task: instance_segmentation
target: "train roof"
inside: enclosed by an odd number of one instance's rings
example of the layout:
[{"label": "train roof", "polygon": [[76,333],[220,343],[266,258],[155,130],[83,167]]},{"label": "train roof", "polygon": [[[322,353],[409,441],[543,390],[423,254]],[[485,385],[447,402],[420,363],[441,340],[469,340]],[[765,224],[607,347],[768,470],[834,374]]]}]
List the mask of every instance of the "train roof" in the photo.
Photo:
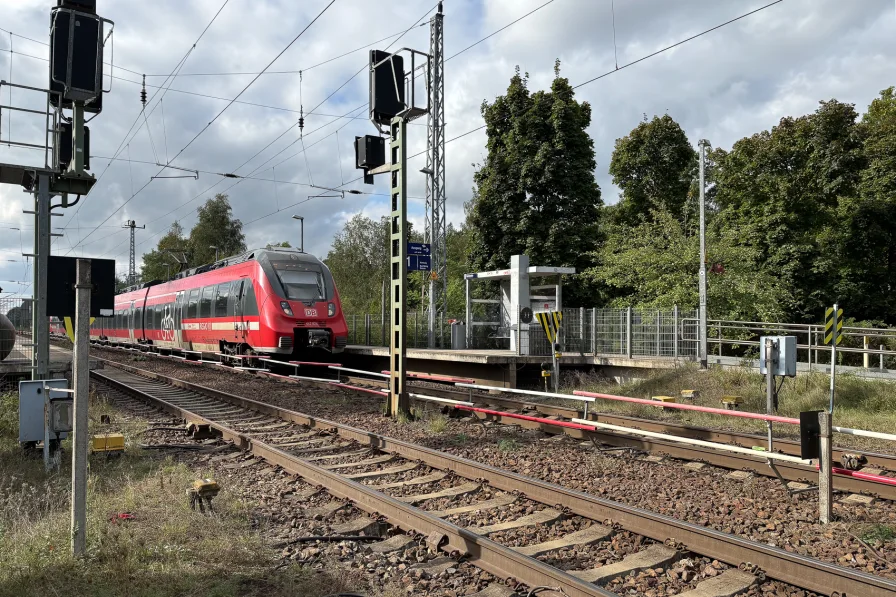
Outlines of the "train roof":
[{"label": "train roof", "polygon": [[168,282],[200,274],[249,261],[257,261],[286,259],[297,260],[302,262],[318,264],[322,262],[315,256],[293,248],[274,247],[250,250],[235,256],[228,257],[209,264],[198,266],[179,273],[168,280],[154,280],[123,289],[122,294]]}]

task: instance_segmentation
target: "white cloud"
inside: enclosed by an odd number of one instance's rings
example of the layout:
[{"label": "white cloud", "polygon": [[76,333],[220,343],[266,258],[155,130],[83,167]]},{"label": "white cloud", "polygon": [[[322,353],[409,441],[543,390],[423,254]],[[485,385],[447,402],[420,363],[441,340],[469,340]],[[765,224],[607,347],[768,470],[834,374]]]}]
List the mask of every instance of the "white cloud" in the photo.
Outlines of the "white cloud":
[{"label": "white cloud", "polygon": [[[300,151],[296,113],[235,104],[174,162],[178,166],[222,173],[232,172],[284,131],[284,136],[237,172],[277,181],[232,180],[203,173],[199,179],[156,180],[124,206],[134,189],[139,189],[160,169],[151,165],[94,159],[93,172],[103,177],[74,218],[72,209],[56,225],[67,225],[66,237],[54,243],[54,251],[64,253],[76,244],[78,254],[112,257],[127,264],[127,231],[116,227],[129,218],[148,227],[138,233],[139,252],[149,250],[177,217],[188,231],[202,199],[228,188],[235,214],[245,222],[250,245],[298,238],[293,212],[306,216],[306,248],[316,254],[325,254],[335,233],[355,212],[378,218],[388,210],[387,181],[379,176],[375,186],[349,185],[375,195],[347,195],[344,200],[306,199],[323,191],[294,183],[336,186],[359,175],[353,168],[352,138],[374,132],[362,109],[357,120],[329,121],[367,102],[367,82],[363,72],[324,103],[325,99],[366,63],[366,50],[312,69],[308,67],[408,27],[432,4],[402,0],[373,6],[366,0],[339,0],[270,70],[303,71],[300,101],[298,73],[263,75],[239,100],[306,112],[307,165]],[[894,83],[892,63],[896,25],[892,0],[789,0],[658,56],[578,89],[576,96],[592,104],[597,179],[608,203],[617,196],[607,171],[614,140],[628,133],[643,116],[666,113],[679,121],[693,142],[704,136],[720,147],[775,124],[783,116],[809,113],[820,100],[835,97],[863,109],[881,89]],[[549,86],[555,57],[562,61],[562,72],[574,85],[615,69],[611,0],[558,0],[445,64],[447,139],[481,126],[480,103],[504,92],[515,64],[531,74],[530,88]],[[181,73],[258,72],[325,6],[325,1],[261,0],[229,4],[190,56]],[[101,0],[100,13],[116,22],[115,63],[141,74],[167,74],[173,69],[220,6],[219,0],[202,2]],[[762,5],[762,0],[747,2],[628,0],[616,2],[616,48],[622,65]],[[175,156],[227,103],[179,91],[233,98],[252,78],[251,74],[225,77],[180,76],[164,98],[164,108],[147,115],[153,143],[143,126],[120,157],[152,162]],[[544,0],[450,0],[445,3],[446,55],[450,56],[539,5]],[[103,112],[91,125],[93,155],[112,156],[134,121],[140,123],[139,84],[116,80]],[[448,219],[459,223],[472,188],[473,166],[485,157],[485,134],[480,131],[448,144]],[[0,0],[0,21],[15,33],[40,40],[47,38],[48,6],[43,0]],[[21,252],[18,233],[7,228],[22,227],[29,247],[32,222],[20,213],[29,200],[17,188],[0,186],[0,251]],[[13,80],[24,85],[46,86],[47,63],[16,54],[13,59]],[[18,140],[41,138],[42,121],[15,115],[11,130]],[[424,196],[423,156],[410,161],[409,195]],[[398,44],[427,50],[428,30],[424,27],[411,30]],[[0,162],[41,161],[33,152],[0,147]],[[13,37],[15,51],[45,57],[47,47]],[[24,263],[0,263],[0,279],[22,279]],[[425,127],[410,126],[411,154],[425,148]],[[420,199],[410,199],[411,221],[422,229],[423,206]],[[8,78],[10,54],[0,51],[0,77]],[[121,205],[121,209],[81,245],[77,242]],[[115,75],[137,82],[140,76],[116,69]],[[158,86],[165,78],[149,76],[146,82]],[[8,48],[9,35],[0,35],[0,48]],[[14,92],[17,104],[26,97]]]}]

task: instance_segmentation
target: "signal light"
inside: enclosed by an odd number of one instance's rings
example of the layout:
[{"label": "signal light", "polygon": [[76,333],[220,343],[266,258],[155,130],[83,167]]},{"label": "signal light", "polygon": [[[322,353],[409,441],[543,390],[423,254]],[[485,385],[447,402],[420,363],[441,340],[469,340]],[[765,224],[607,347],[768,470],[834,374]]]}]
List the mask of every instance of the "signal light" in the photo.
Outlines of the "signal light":
[{"label": "signal light", "polygon": [[404,60],[401,56],[377,50],[370,50],[370,96],[369,100],[370,112],[370,119],[376,123],[383,125],[389,124],[394,117],[406,110],[405,97],[405,74],[403,66]]}]

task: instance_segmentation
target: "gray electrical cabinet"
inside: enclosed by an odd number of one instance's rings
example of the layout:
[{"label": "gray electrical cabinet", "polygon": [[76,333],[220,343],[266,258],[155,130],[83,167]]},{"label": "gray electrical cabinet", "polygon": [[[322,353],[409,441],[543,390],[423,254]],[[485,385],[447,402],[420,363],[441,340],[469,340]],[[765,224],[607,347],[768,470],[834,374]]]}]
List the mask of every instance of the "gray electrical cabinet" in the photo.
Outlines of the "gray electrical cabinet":
[{"label": "gray electrical cabinet", "polygon": [[49,422],[52,439],[64,439],[72,428],[72,398],[68,392],[55,392],[51,389],[48,396],[44,389],[44,385],[63,390],[68,390],[68,381],[64,379],[49,380],[23,381],[19,382],[19,443],[42,442],[45,438],[45,422]]},{"label": "gray electrical cabinet", "polygon": [[776,376],[782,376],[795,377],[797,372],[796,365],[796,361],[797,341],[795,336],[764,336],[760,338],[759,352],[760,350],[760,374],[767,374],[766,351],[766,341],[771,340],[775,345],[775,351],[774,361],[772,365],[772,374]]},{"label": "gray electrical cabinet", "polygon": [[463,350],[467,348],[467,343],[466,326],[465,322],[456,322],[451,324],[451,346],[452,350]]}]

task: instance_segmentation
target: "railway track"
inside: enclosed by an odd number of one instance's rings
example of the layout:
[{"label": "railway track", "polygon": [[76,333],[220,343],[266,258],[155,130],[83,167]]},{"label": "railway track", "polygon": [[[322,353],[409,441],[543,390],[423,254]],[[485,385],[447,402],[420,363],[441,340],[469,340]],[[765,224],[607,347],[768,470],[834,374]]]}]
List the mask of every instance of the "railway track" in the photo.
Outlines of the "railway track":
[{"label": "railway track", "polygon": [[[667,569],[681,558],[717,560],[714,577],[691,585],[688,597],[733,595],[763,583],[784,583],[817,593],[875,597],[896,594],[896,582],[572,490],[431,449],[126,366],[116,366],[91,373],[94,380],[215,433],[257,457],[323,487],[337,499],[349,500],[368,515],[350,523],[343,531],[357,533],[371,528],[381,519],[403,531],[425,534],[430,547],[456,559],[461,557],[501,579],[513,579],[531,588],[548,586],[570,597],[614,595],[604,587],[621,586],[618,579],[633,571]],[[623,533],[633,536],[641,549],[618,561],[592,568],[570,569],[561,555],[570,550],[598,549]],[[510,594],[505,585],[496,585],[490,595]],[[430,504],[442,504],[451,499],[451,507],[433,510]]]},{"label": "railway track", "polygon": [[[544,421],[529,421],[495,413],[474,413],[470,414],[483,421],[518,426],[554,434],[565,434],[573,438],[593,441],[598,445],[616,448],[627,448],[640,452],[664,454],[677,459],[701,462],[732,470],[745,470],[767,477],[778,477],[785,482],[815,482],[818,473],[813,467],[791,462],[777,462],[774,469],[764,460],[758,457],[679,443],[667,440],[624,434],[608,430],[598,431],[575,429]],[[409,380],[408,389],[440,398],[471,401],[477,406],[493,407],[512,414],[537,414],[544,418],[554,418],[560,423],[583,418],[597,422],[635,429],[743,447],[762,446],[766,443],[765,437],[753,434],[715,430],[662,421],[618,415],[582,411],[569,407],[515,399],[479,391],[465,391],[430,383]],[[883,499],[896,501],[896,484],[888,484],[862,478],[837,475],[833,477],[835,491],[871,495]],[[849,455],[861,455],[865,460],[865,466],[879,470],[883,476],[896,477],[896,456],[834,447],[833,455],[835,462]],[[387,381],[343,373],[341,380],[355,388],[374,389],[386,387]],[[281,381],[313,384],[326,387],[332,381],[307,379],[300,380],[268,371],[256,374]],[[775,451],[794,456],[800,456],[800,446],[798,441],[775,439]]]}]

